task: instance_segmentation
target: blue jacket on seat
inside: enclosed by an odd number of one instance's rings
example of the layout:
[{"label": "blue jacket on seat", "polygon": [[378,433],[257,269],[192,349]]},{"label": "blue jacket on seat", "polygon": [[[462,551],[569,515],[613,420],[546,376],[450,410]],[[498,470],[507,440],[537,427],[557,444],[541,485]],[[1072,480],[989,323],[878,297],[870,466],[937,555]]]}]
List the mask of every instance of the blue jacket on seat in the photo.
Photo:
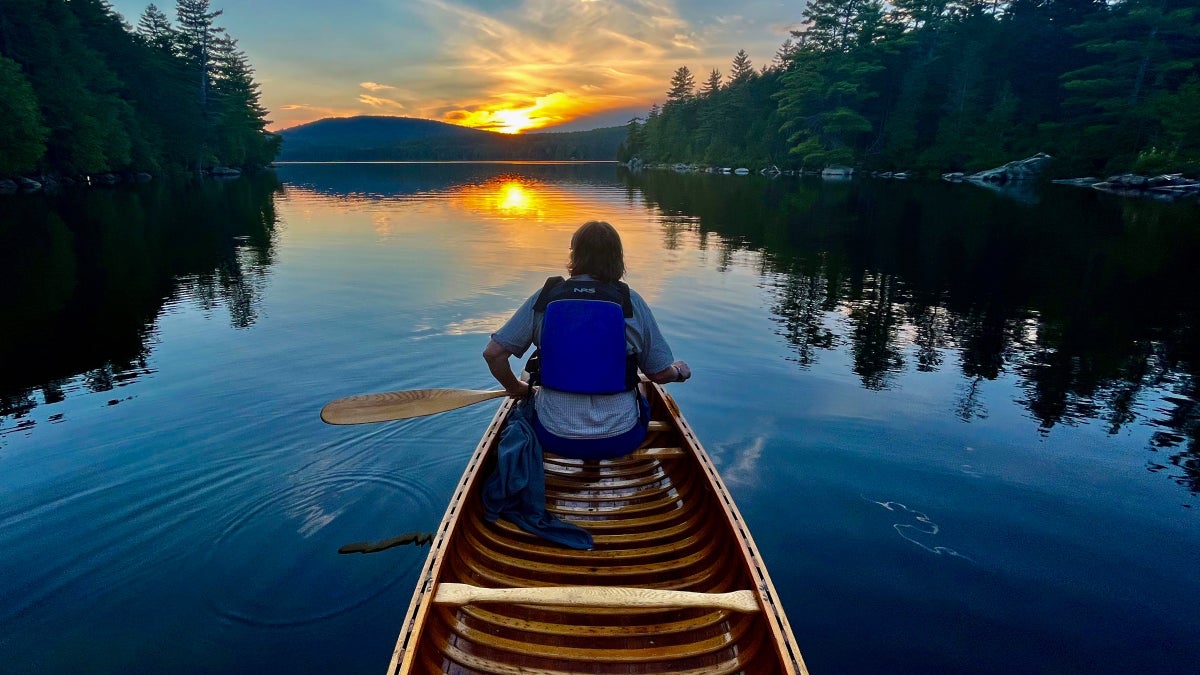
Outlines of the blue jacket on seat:
[{"label": "blue jacket on seat", "polygon": [[500,437],[495,471],[485,482],[482,496],[485,509],[485,519],[491,523],[502,517],[526,531],[539,537],[573,549],[588,550],[593,549],[593,537],[584,529],[551,516],[545,509],[545,481],[542,449],[531,422],[533,411],[531,402],[521,401],[516,404]]}]

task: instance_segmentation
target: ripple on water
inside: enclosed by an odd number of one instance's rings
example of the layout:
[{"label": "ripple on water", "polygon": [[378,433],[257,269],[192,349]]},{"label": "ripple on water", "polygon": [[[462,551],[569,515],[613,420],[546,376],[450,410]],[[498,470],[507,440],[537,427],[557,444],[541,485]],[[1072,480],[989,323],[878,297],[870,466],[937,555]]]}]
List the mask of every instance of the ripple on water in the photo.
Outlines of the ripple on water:
[{"label": "ripple on water", "polygon": [[428,551],[424,548],[405,547],[367,556],[347,556],[336,553],[341,546],[358,541],[383,539],[412,530],[435,529],[440,515],[442,496],[435,501],[431,490],[408,476],[359,471],[323,474],[310,480],[297,480],[234,513],[210,548],[206,564],[210,587],[206,595],[210,607],[222,618],[254,626],[287,627],[313,623],[347,612],[385,593],[422,563]]}]

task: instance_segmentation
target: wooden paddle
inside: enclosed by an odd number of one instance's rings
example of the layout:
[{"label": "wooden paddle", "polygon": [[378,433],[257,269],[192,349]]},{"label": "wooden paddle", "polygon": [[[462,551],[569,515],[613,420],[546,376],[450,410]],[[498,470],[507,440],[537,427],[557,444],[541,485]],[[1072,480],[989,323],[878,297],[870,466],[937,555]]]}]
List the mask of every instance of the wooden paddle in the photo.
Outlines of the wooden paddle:
[{"label": "wooden paddle", "polygon": [[420,389],[358,395],[335,400],[325,405],[321,412],[321,419],[328,424],[346,425],[406,419],[443,412],[506,396],[505,390],[429,389]]},{"label": "wooden paddle", "polygon": [[722,593],[708,593],[636,588],[581,586],[491,589],[456,583],[440,583],[433,601],[438,604],[461,605],[479,602],[496,602],[543,605],[565,605],[607,607],[637,607],[666,608],[689,607],[718,608],[741,612],[756,612],[760,609],[753,591],[747,590]]}]

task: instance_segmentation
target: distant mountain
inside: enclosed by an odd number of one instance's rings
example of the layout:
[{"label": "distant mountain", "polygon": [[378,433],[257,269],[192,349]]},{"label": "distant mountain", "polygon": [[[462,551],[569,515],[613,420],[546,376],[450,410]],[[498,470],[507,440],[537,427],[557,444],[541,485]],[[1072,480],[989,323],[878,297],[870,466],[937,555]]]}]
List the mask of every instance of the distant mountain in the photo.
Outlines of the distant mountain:
[{"label": "distant mountain", "polygon": [[398,117],[360,116],[347,118],[330,118],[279,131],[284,141],[279,161],[422,161],[569,160],[615,160],[618,148],[627,133],[624,127],[612,127],[590,131],[512,135],[478,130],[430,120]]}]

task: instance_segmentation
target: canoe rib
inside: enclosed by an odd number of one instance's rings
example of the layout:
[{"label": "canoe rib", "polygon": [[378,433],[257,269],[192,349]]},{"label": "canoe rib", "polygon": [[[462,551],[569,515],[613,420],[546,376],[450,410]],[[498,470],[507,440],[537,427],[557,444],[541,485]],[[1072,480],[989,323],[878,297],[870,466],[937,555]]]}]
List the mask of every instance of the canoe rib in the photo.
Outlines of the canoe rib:
[{"label": "canoe rib", "polygon": [[[577,551],[556,547],[504,522],[486,523],[479,494],[489,472],[500,430],[514,403],[505,400],[470,459],[436,535],[405,619],[388,672],[392,675],[417,672],[486,673],[781,673],[808,674],[761,558],[720,476],[671,397],[659,386],[647,383],[654,421],[642,451],[614,460],[587,462],[546,455],[548,511],[590,530],[596,541],[595,551]],[[565,586],[601,586],[601,594],[633,593],[684,592],[675,598],[707,598],[726,593],[748,594],[759,611],[747,614],[712,607],[628,606],[621,602],[550,604],[492,601],[458,605],[434,604],[441,585],[466,584],[487,589],[562,594]]]}]

